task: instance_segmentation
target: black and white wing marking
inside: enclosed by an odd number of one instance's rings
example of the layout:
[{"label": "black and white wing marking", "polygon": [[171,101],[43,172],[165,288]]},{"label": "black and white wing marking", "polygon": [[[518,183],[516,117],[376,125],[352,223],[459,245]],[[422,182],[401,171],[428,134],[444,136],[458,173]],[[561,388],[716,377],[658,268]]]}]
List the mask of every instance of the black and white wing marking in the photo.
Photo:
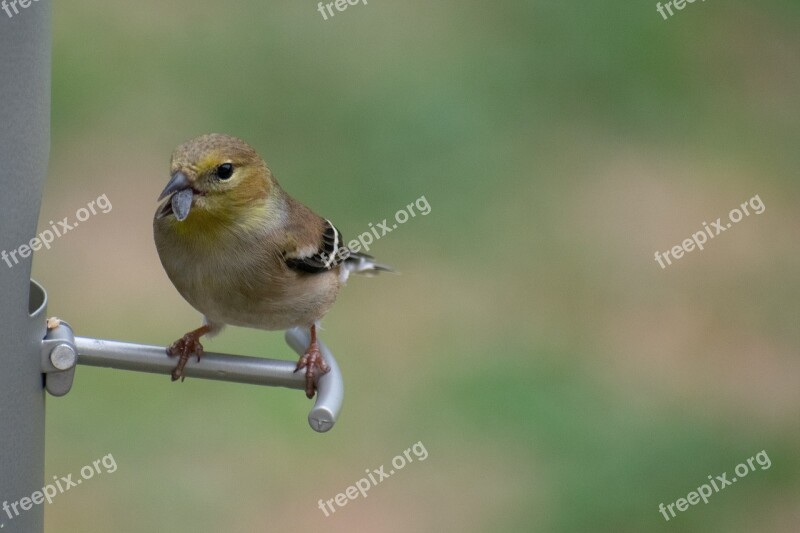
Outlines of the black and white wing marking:
[{"label": "black and white wing marking", "polygon": [[319,249],[314,252],[310,255],[295,257],[287,257],[285,260],[287,265],[291,268],[298,271],[308,273],[319,273],[331,270],[346,260],[350,255],[350,250],[343,244],[343,240],[340,233],[329,220],[325,219],[325,228],[323,232]]}]

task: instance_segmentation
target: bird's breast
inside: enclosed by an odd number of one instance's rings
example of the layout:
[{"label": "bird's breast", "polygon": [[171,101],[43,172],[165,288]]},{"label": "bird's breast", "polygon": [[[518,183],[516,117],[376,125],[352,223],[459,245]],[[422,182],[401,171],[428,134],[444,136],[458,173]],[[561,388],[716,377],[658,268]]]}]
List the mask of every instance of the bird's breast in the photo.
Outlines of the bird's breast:
[{"label": "bird's breast", "polygon": [[156,225],[155,239],[161,261],[169,277],[181,295],[210,321],[216,323],[273,330],[309,325],[322,318],[334,303],[339,286],[338,269],[319,274],[297,273],[287,267],[280,251],[266,236],[231,236],[224,242],[210,243],[201,239],[189,238]]}]

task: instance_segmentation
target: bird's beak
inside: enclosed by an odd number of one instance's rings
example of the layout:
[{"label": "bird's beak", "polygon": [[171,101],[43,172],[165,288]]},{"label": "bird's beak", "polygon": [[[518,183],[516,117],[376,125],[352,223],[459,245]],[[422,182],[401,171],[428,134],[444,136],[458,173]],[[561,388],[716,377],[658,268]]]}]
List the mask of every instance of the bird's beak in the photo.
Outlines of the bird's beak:
[{"label": "bird's beak", "polygon": [[181,190],[189,188],[191,186],[187,177],[184,173],[179,171],[174,174],[169,182],[158,198],[159,202],[171,194]]},{"label": "bird's beak", "polygon": [[194,192],[188,179],[184,173],[180,172],[176,172],[171,179],[159,197],[159,201],[171,195],[173,196],[169,201],[165,202],[158,214],[158,218],[162,218],[173,213],[178,221],[182,221],[187,218],[191,209],[193,200]]}]

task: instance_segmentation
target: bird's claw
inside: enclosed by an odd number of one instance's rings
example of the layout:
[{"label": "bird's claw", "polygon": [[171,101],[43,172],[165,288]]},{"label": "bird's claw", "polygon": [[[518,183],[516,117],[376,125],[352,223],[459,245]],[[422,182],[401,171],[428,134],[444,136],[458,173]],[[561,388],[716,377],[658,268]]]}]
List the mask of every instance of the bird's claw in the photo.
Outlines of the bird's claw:
[{"label": "bird's claw", "polygon": [[198,363],[204,351],[204,349],[195,332],[188,333],[168,347],[166,351],[167,355],[171,357],[179,357],[177,365],[171,374],[172,381],[177,381],[178,379],[185,380],[184,369],[189,359],[192,355],[196,355]]},{"label": "bird's claw", "polygon": [[316,390],[316,381],[317,377],[330,371],[330,367],[325,361],[318,347],[313,344],[298,361],[295,371],[296,372],[304,368],[306,369],[306,385],[305,389],[306,395],[309,399],[313,398]]}]

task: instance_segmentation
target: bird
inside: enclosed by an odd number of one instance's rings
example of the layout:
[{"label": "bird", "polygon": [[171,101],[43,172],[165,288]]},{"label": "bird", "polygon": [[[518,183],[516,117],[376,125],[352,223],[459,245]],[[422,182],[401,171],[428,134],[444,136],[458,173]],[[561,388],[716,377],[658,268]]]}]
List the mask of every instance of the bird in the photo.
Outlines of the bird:
[{"label": "bird", "polygon": [[172,153],[169,180],[158,198],[159,204],[153,219],[154,240],[160,261],[168,277],[182,297],[203,316],[203,325],[185,334],[166,349],[168,356],[177,358],[177,364],[171,374],[172,381],[185,380],[184,369],[190,357],[195,356],[199,362],[204,350],[200,338],[215,336],[227,325],[269,330],[283,330],[299,326],[310,329],[310,344],[297,363],[295,372],[305,369],[305,390],[307,398],[313,398],[318,377],[331,370],[321,354],[317,333],[320,321],[333,306],[340,288],[352,273],[371,275],[395,271],[392,267],[377,262],[372,256],[350,249],[338,229],[327,219],[320,216],[285,192],[255,149],[242,139],[226,134],[211,132],[180,144]]}]

